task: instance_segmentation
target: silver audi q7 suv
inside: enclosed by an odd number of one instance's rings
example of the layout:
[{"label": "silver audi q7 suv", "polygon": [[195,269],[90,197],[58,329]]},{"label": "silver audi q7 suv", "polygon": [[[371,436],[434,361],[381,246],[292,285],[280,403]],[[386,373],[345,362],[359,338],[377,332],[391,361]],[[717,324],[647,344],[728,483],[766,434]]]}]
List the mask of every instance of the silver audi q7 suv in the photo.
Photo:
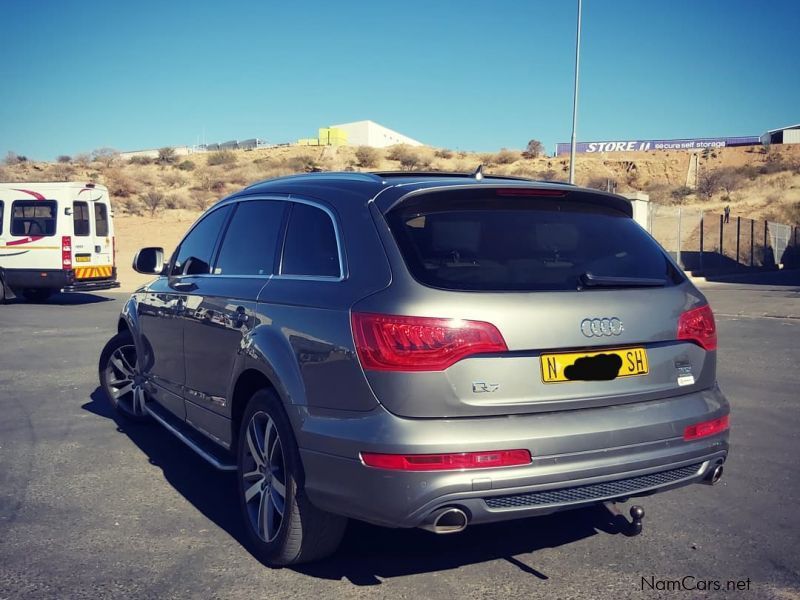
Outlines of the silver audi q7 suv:
[{"label": "silver audi q7 suv", "polygon": [[253,185],[215,204],[194,224],[167,262],[160,247],[139,251],[133,267],[158,277],[134,293],[124,306],[116,334],[103,349],[99,366],[100,382],[118,412],[126,418],[156,420],[216,467],[237,471],[240,507],[255,554],[268,564],[282,565],[318,559],[335,551],[349,517],[388,527],[423,527],[438,532],[456,532],[471,524],[529,517],[608,501],[618,501],[719,477],[728,452],[728,404],[715,382],[717,340],[714,317],[706,300],[659,245],[633,220],[630,202],[618,196],[561,184],[488,176],[432,173],[317,173],[276,179]]}]

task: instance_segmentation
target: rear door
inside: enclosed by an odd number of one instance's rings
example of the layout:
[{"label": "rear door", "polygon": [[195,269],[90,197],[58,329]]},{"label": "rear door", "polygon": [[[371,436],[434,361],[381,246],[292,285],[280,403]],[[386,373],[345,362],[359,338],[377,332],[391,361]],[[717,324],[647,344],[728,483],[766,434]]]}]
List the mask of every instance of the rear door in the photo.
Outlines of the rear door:
[{"label": "rear door", "polygon": [[[387,290],[358,303],[353,312],[432,317],[441,321],[399,321],[395,323],[368,318],[354,329],[364,344],[400,357],[401,366],[375,364],[364,369],[378,399],[392,411],[405,416],[460,416],[523,413],[620,404],[663,397],[713,386],[715,351],[677,337],[680,316],[705,302],[655,242],[629,216],[585,192],[485,189],[476,191],[426,194],[406,202],[387,216],[398,254],[395,272],[403,275]],[[447,352],[455,353],[470,339],[487,349],[454,361],[447,361]],[[440,366],[418,363],[438,356],[443,356]],[[465,322],[489,323],[488,328]],[[496,345],[493,331],[503,339]]]},{"label": "rear door", "polygon": [[257,324],[257,298],[274,273],[277,242],[283,224],[286,202],[274,200],[259,199],[240,201],[235,205],[210,273],[180,278],[187,295],[186,309],[183,314],[186,376],[185,391],[187,420],[213,438],[225,442],[229,432],[230,402],[228,386],[237,361],[243,358],[242,349],[244,341]]},{"label": "rear door", "polygon": [[107,193],[103,188],[87,188],[80,189],[73,203],[74,265],[77,279],[101,279],[111,277],[113,272],[113,236],[110,206]]}]

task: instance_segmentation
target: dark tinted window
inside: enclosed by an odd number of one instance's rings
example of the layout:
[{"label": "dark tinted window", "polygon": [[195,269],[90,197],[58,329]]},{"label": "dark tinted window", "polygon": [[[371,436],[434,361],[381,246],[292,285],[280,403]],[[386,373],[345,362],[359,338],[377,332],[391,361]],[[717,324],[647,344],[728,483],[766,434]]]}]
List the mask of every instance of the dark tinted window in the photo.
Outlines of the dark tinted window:
[{"label": "dark tinted window", "polygon": [[10,230],[12,236],[54,236],[56,231],[56,202],[52,200],[17,200],[12,203],[11,225]]},{"label": "dark tinted window", "polygon": [[0,200],[0,234],[4,233],[3,232],[3,228],[4,220],[3,222],[4,210],[4,204],[2,200]]},{"label": "dark tinted window", "polygon": [[340,266],[334,226],[330,216],[320,208],[304,204],[295,203],[292,208],[286,236],[280,274],[291,275],[321,276],[340,277]]},{"label": "dark tinted window", "polygon": [[483,290],[500,291],[577,290],[582,275],[588,272],[598,276],[664,279],[668,285],[682,279],[654,241],[631,219],[616,211],[595,205],[544,198],[473,198],[466,202],[449,201],[437,193],[390,214],[389,223],[408,267],[417,280],[432,287],[461,290]]},{"label": "dark tinted window", "polygon": [[216,210],[203,217],[192,229],[179,248],[175,262],[170,271],[173,275],[183,274],[187,275],[208,274],[210,270],[210,265],[214,248],[230,207],[226,207]]},{"label": "dark tinted window", "polygon": [[75,236],[88,236],[90,233],[90,222],[88,202],[77,201],[73,203],[73,231]]},{"label": "dark tinted window", "polygon": [[108,208],[104,203],[95,202],[94,205],[95,231],[95,235],[100,236],[108,236],[109,232]]},{"label": "dark tinted window", "polygon": [[277,242],[282,223],[285,203],[276,201],[247,201],[239,203],[227,229],[213,273],[223,275],[272,275]]}]

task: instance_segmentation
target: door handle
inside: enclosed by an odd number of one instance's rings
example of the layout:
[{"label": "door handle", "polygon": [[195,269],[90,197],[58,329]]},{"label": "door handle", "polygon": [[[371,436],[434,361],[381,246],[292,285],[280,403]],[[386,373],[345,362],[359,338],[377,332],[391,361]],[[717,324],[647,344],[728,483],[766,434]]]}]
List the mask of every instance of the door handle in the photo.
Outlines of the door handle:
[{"label": "door handle", "polygon": [[184,291],[192,291],[197,289],[196,283],[191,282],[176,281],[170,284],[172,288],[177,290]]}]

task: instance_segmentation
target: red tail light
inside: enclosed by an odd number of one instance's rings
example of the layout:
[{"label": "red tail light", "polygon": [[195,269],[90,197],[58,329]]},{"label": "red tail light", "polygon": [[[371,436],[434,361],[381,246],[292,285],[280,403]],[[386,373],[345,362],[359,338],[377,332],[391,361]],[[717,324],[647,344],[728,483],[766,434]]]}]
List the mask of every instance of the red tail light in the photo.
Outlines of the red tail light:
[{"label": "red tail light", "polygon": [[717,336],[715,322],[713,313],[709,305],[705,305],[698,308],[692,309],[685,312],[679,317],[677,338],[680,340],[685,340],[693,342],[697,344],[706,350],[717,350]]},{"label": "red tail light", "polygon": [[68,270],[72,268],[72,249],[71,236],[62,236],[62,244],[61,248],[62,252],[62,270]]},{"label": "red tail light", "polygon": [[439,371],[447,368],[465,357],[476,354],[508,351],[502,336],[495,326],[485,322],[435,318],[387,315],[367,313],[352,313],[352,326],[356,348],[362,367],[367,370],[398,371]]},{"label": "red tail light", "polygon": [[722,417],[688,426],[684,429],[683,440],[689,441],[717,434],[727,430],[729,427],[729,416],[726,415]]},{"label": "red tail light", "polygon": [[531,453],[527,450],[521,449],[509,450],[458,453],[434,454],[419,454],[405,455],[370,453],[361,452],[361,459],[365,465],[373,467],[392,470],[415,471],[433,471],[490,468],[525,465],[531,463]]}]

